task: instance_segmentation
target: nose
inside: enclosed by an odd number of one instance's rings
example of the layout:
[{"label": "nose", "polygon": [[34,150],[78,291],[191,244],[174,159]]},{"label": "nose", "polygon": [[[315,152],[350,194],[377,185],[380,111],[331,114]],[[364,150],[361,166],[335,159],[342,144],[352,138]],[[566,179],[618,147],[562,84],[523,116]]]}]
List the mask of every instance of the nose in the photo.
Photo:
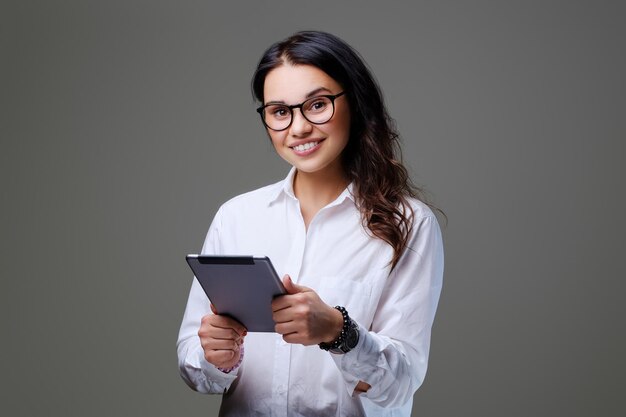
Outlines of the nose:
[{"label": "nose", "polygon": [[312,125],[303,115],[300,109],[294,109],[292,116],[292,122],[290,127],[290,131],[292,135],[297,136],[302,136],[307,134],[312,131]]}]

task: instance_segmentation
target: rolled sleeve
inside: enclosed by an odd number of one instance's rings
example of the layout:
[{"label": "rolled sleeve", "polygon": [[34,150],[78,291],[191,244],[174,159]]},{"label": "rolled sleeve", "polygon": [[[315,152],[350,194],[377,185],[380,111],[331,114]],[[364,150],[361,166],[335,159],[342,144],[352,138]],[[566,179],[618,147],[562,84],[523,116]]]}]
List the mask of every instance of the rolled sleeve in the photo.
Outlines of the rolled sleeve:
[{"label": "rolled sleeve", "polygon": [[359,325],[360,337],[356,348],[344,355],[332,355],[335,362],[342,373],[347,388],[353,390],[360,379],[372,386],[363,395],[376,405],[387,407],[398,407],[410,400],[423,381],[426,374],[430,342],[431,329],[441,290],[443,275],[443,247],[440,229],[434,216],[430,215],[416,221],[407,248],[389,277],[379,301],[371,328],[367,329]]},{"label": "rolled sleeve", "polygon": [[[179,369],[182,379],[193,389],[202,393],[224,393],[230,386],[237,376],[237,369],[227,374],[219,370],[213,365],[206,361],[198,334],[203,316],[212,313],[210,309],[210,302],[198,281],[194,277],[186,308],[180,329],[177,344],[177,349]],[[221,226],[221,208],[216,215],[207,234],[202,250],[202,254],[212,254],[219,253],[219,237]]]}]

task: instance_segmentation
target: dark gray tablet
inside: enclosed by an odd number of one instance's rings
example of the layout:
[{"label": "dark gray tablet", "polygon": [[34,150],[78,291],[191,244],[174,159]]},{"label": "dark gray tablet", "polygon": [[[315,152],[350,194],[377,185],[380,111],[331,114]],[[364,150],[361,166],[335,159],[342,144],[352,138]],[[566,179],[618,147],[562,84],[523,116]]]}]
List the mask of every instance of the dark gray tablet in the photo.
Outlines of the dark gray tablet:
[{"label": "dark gray tablet", "polygon": [[266,257],[240,256],[222,256],[200,255],[191,254],[186,257],[187,261],[205,292],[219,313],[233,317],[243,324],[251,332],[274,332],[275,323],[272,319],[271,301],[275,296],[287,293],[270,260]]}]

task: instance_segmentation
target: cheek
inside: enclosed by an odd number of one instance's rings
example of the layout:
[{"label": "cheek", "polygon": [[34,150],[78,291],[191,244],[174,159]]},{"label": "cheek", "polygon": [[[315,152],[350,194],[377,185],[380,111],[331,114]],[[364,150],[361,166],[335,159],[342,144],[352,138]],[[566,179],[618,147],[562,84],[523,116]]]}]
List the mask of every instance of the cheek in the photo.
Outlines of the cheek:
[{"label": "cheek", "polygon": [[342,119],[340,124],[338,124],[335,133],[336,136],[341,138],[341,141],[344,147],[346,145],[349,139],[350,135],[350,120],[347,116],[346,118]]},{"label": "cheek", "polygon": [[346,109],[339,114],[338,122],[337,127],[337,134],[343,136],[347,142],[350,135],[350,129],[351,123],[350,112]]},{"label": "cheek", "polygon": [[278,132],[268,131],[268,134],[271,141],[273,145],[276,149],[278,149],[283,146],[285,135],[280,132]]}]

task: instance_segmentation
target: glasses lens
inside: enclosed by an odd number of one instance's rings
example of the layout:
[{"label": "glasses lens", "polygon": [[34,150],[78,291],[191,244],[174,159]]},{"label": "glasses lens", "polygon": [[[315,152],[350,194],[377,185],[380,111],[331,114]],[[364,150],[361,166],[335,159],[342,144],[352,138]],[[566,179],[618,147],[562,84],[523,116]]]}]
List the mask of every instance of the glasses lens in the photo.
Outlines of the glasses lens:
[{"label": "glasses lens", "polygon": [[290,124],[291,120],[291,110],[287,106],[281,105],[275,104],[277,105],[269,105],[264,108],[263,118],[267,126],[275,130],[281,130],[285,128]]},{"label": "glasses lens", "polygon": [[[316,124],[322,124],[327,122],[333,117],[334,111],[334,105],[333,101],[327,97],[314,97],[304,102],[298,106],[306,119],[310,122]],[[292,120],[293,113],[290,107],[282,104],[271,104],[263,107],[263,119],[265,124],[271,129],[279,131],[288,128]]]},{"label": "glasses lens", "polygon": [[334,108],[332,100],[326,97],[316,97],[311,99],[304,102],[302,106],[302,110],[304,115],[310,122],[319,124],[327,122],[333,116]]}]

